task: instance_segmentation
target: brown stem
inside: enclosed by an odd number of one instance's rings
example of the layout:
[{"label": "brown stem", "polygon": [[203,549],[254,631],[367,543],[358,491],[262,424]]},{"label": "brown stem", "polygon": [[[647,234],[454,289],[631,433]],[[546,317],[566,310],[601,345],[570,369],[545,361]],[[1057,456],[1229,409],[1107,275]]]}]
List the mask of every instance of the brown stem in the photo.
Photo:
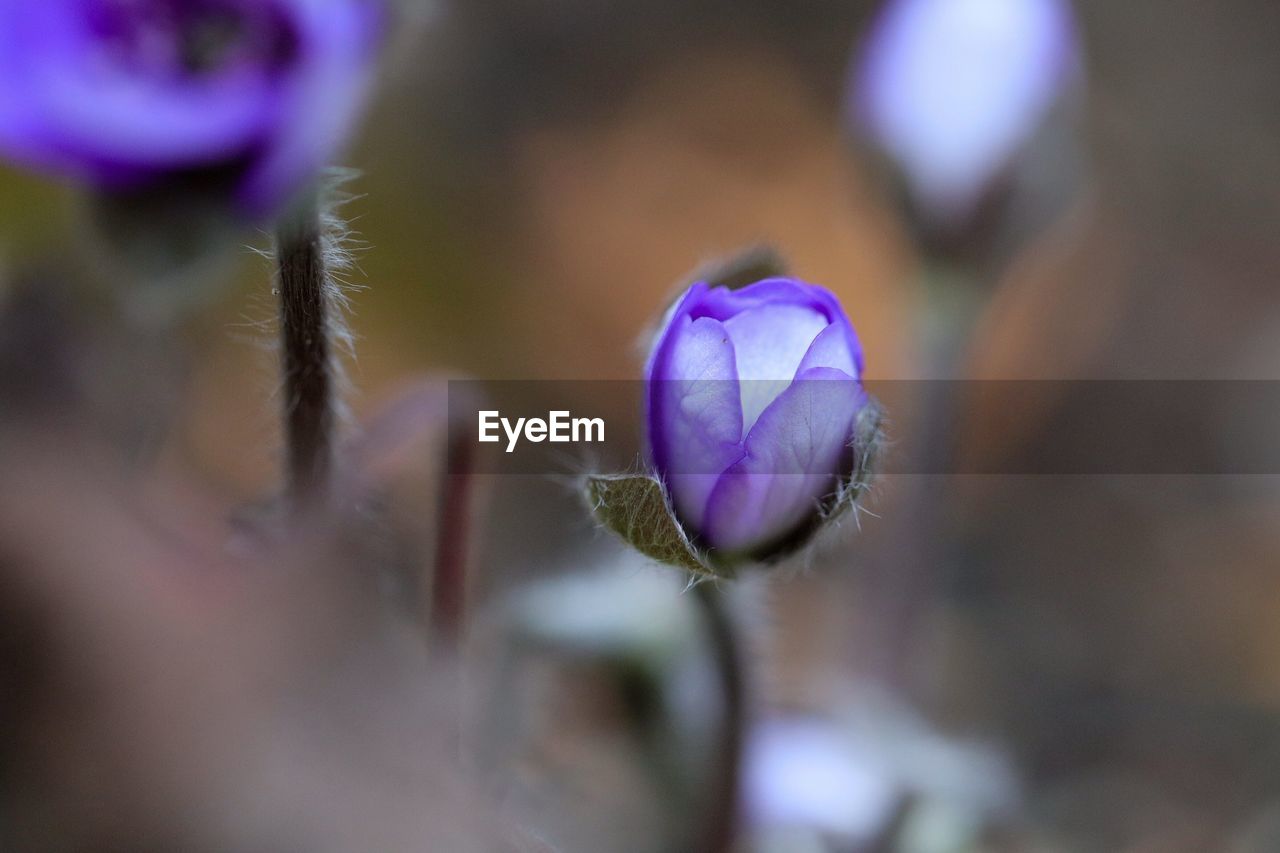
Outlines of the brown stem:
[{"label": "brown stem", "polygon": [[722,721],[715,770],[710,787],[711,800],[706,806],[705,843],[697,849],[711,853],[728,853],[733,850],[737,836],[743,755],[747,721],[745,666],[739,639],[723,593],[711,582],[695,584],[693,592],[704,619],[722,697]]},{"label": "brown stem", "polygon": [[443,652],[454,653],[460,651],[464,628],[469,570],[468,565],[473,495],[473,450],[470,433],[449,419],[446,441],[446,466],[442,476],[438,502],[436,539],[430,605],[430,624]]},{"label": "brown stem", "polygon": [[336,413],[327,277],[317,208],[314,203],[301,206],[296,214],[285,218],[277,229],[276,248],[284,388],[284,411],[286,446],[286,489],[293,509],[321,504],[328,499],[333,462]]}]

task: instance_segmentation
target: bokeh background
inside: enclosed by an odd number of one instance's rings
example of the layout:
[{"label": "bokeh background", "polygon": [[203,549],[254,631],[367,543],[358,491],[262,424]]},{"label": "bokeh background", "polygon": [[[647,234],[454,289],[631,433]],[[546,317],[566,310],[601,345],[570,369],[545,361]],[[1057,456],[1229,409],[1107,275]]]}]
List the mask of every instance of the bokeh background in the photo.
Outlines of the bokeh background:
[{"label": "bokeh background", "polygon": [[[939,241],[906,206],[889,161],[845,121],[848,67],[879,6],[866,0],[474,0],[425,8],[401,34],[348,164],[358,170],[345,210],[361,240],[354,298],[353,408],[358,422],[409,382],[452,375],[492,379],[633,379],[641,365],[640,337],[680,281],[705,261],[765,242],[785,254],[797,275],[835,290],[863,337],[870,379],[1275,379],[1280,371],[1280,52],[1280,6],[1269,0],[1078,0],[1084,79],[1015,162],[1000,195],[972,228]],[[736,592],[753,652],[753,742],[746,850],[1280,851],[1280,480],[1263,476],[885,477],[855,536]],[[716,716],[711,681],[677,581],[630,558],[586,521],[577,498],[560,481],[491,476],[476,557],[473,688],[481,698],[479,772],[509,818],[535,827],[545,850],[683,851],[698,817],[699,751]],[[172,417],[140,431],[147,476],[195,479],[217,515],[272,494],[280,473],[267,263],[246,248],[200,296],[151,296],[181,304],[156,349],[110,366],[105,386],[121,408],[159,373]],[[0,170],[0,247],[8,271],[47,270],[84,248],[87,206],[72,188]],[[1037,418],[941,426],[968,454],[1001,454],[1090,416],[1071,407],[1069,382]],[[52,716],[45,746],[96,714],[92,702],[67,721]],[[164,755],[180,776],[186,752]]]}]

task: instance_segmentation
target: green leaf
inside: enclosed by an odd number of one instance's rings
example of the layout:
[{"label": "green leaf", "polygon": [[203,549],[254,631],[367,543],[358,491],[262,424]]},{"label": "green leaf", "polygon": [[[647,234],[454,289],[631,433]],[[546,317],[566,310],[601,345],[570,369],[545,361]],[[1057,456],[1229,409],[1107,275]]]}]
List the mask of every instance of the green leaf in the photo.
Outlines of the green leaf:
[{"label": "green leaf", "polygon": [[595,517],[643,555],[662,563],[684,569],[699,575],[714,577],[731,577],[732,573],[723,567],[715,566],[694,546],[674,515],[661,482],[651,475],[592,475],[586,479],[585,492]]}]

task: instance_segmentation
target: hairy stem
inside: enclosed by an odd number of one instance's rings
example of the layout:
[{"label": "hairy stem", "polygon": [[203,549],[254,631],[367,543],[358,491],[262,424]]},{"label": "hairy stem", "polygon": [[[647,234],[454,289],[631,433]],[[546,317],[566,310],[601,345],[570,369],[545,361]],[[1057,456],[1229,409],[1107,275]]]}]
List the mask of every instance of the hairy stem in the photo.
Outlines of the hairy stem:
[{"label": "hairy stem", "polygon": [[328,284],[318,209],[313,201],[282,221],[276,235],[284,392],[284,421],[286,445],[286,490],[294,509],[323,503],[328,499],[333,462],[336,413],[336,384],[334,376]]},{"label": "hairy stem", "polygon": [[697,849],[712,853],[727,853],[734,849],[737,831],[743,757],[747,721],[745,665],[739,638],[724,595],[713,583],[701,583],[694,586],[693,593],[704,619],[722,697],[722,719],[714,774],[710,784],[710,800],[707,805],[704,843]]}]

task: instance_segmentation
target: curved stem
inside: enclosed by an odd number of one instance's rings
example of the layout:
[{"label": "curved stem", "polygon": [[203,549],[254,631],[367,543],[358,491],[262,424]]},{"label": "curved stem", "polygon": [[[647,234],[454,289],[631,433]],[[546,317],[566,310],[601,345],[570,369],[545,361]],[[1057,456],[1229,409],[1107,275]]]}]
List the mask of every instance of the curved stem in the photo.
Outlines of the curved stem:
[{"label": "curved stem", "polygon": [[724,595],[714,584],[709,582],[696,584],[693,589],[694,597],[704,618],[723,701],[721,735],[718,743],[715,772],[711,782],[711,798],[706,810],[705,841],[699,849],[708,853],[729,853],[734,847],[737,836],[743,755],[747,724],[745,663],[737,632]]},{"label": "curved stem", "polygon": [[331,471],[333,464],[336,405],[330,334],[330,305],[319,214],[313,201],[282,221],[276,236],[284,392],[284,411],[286,446],[286,488],[292,509],[325,502],[329,496]]}]

